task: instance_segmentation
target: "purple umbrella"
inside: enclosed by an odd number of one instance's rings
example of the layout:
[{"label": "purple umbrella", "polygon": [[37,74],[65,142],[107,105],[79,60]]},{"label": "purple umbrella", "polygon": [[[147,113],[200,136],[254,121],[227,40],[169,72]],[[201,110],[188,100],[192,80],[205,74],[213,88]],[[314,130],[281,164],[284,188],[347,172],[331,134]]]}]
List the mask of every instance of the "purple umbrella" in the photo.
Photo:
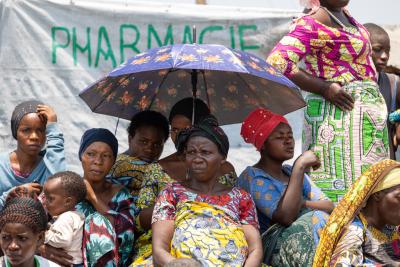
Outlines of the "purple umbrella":
[{"label": "purple umbrella", "polygon": [[179,44],[152,49],[135,56],[111,72],[82,91],[79,95],[88,105],[93,112],[114,116],[120,118],[129,119],[137,112],[148,109],[155,110],[167,115],[174,104],[182,98],[193,96],[204,100],[209,106],[212,112],[218,119],[221,125],[239,123],[253,110],[258,107],[268,108],[274,112],[283,115],[301,108],[306,105],[301,95],[299,88],[264,60],[252,54],[228,48],[221,45],[199,44]]}]

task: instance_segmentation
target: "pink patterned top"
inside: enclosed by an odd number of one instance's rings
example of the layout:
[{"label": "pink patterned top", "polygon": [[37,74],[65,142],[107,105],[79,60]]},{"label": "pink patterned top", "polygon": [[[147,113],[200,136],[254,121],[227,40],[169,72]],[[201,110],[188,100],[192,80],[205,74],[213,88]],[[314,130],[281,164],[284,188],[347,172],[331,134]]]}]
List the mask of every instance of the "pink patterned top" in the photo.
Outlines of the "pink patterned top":
[{"label": "pink patterned top", "polygon": [[338,82],[343,85],[356,80],[368,80],[376,81],[376,71],[371,58],[372,49],[369,39],[369,33],[365,28],[346,12],[351,23],[358,27],[331,28],[321,23],[308,15],[302,17],[296,20],[290,32],[284,37],[280,41],[272,51],[268,57],[267,62],[274,66],[287,76],[289,77],[299,71],[297,64],[304,58],[304,62],[306,67],[306,71],[316,77],[326,80]]}]

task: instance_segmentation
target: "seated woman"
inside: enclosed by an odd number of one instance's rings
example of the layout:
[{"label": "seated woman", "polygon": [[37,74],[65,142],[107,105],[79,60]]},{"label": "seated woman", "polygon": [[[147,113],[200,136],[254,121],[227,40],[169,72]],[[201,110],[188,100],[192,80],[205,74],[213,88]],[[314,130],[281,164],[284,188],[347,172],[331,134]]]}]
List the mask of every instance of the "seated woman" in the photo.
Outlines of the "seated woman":
[{"label": "seated woman", "polygon": [[[190,98],[185,98],[177,102],[171,109],[169,117],[169,121],[171,128],[171,138],[176,147],[177,144],[177,136],[179,132],[192,126],[193,102],[193,98],[189,97]],[[180,181],[186,177],[186,171],[184,155],[178,151],[160,160],[160,164],[165,172],[172,178],[177,181]],[[221,167],[219,174],[219,182],[233,186],[237,183],[237,176],[233,167],[229,162],[225,162]],[[195,114],[193,124],[198,124],[202,119],[210,114],[210,111],[207,105],[200,99],[195,99]]]},{"label": "seated woman", "polygon": [[153,254],[154,266],[163,266],[177,258],[192,258],[198,261],[204,266],[261,266],[262,249],[254,203],[248,193],[237,187],[229,187],[218,182],[218,175],[221,165],[225,162],[229,147],[228,139],[222,129],[207,120],[194,127],[180,133],[178,137],[178,149],[184,146],[188,180],[168,185],[160,194],[154,209],[152,222],[153,236]]},{"label": "seated woman", "polygon": [[30,198],[21,198],[17,197],[7,201],[4,208],[0,214],[0,225],[1,249],[5,256],[0,257],[0,267],[29,266],[55,267],[59,267],[60,265],[39,256],[35,255],[38,248],[43,243],[47,224],[47,216],[40,202]]},{"label": "seated woman", "polygon": [[[31,100],[21,103],[15,107],[11,119],[11,127],[12,135],[17,141],[17,148],[12,153],[8,152],[0,154],[0,175],[1,179],[0,184],[0,211],[3,207],[7,196],[11,189],[16,187],[12,193],[21,196],[37,196],[41,191],[41,187],[49,176],[57,172],[65,170],[64,140],[62,132],[58,128],[56,115],[52,108],[38,101]],[[46,145],[45,150],[41,149]]]},{"label": "seated woman", "polygon": [[129,191],[124,187],[120,185],[115,185],[107,181],[105,177],[109,172],[114,163],[117,156],[118,146],[118,142],[114,135],[107,129],[99,128],[95,128],[86,131],[82,137],[79,152],[79,157],[82,163],[84,173],[83,176],[87,189],[87,194],[86,201],[79,203],[76,207],[77,211],[81,212],[86,216],[83,233],[83,258],[85,266],[127,266],[132,261],[134,234],[134,225],[135,207]]},{"label": "seated woman", "polygon": [[392,160],[383,160],[370,167],[364,174],[359,177],[333,211],[326,225],[321,234],[320,242],[315,253],[314,262],[313,266],[317,267],[324,266],[400,266],[400,240],[398,228],[400,224],[400,163]]},{"label": "seated woman", "polygon": [[[311,266],[313,257],[309,257],[309,253],[313,253],[318,242],[318,232],[328,215],[321,211],[330,213],[333,209],[333,203],[316,187],[305,173],[311,167],[317,167],[320,163],[318,158],[312,151],[307,151],[298,158],[293,166],[283,165],[283,162],[293,157],[295,144],[291,127],[283,116],[275,114],[268,110],[260,108],[249,114],[242,124],[241,134],[245,141],[254,145],[260,153],[261,159],[253,166],[248,166],[239,178],[239,185],[251,194],[256,204],[262,233],[268,229],[273,223],[277,224],[263,235],[264,248],[267,253],[264,257],[264,262],[276,266]],[[311,210],[318,210],[320,211],[307,212]]]},{"label": "seated woman", "polygon": [[138,113],[132,117],[128,130],[129,149],[118,156],[115,163],[110,172],[110,177],[114,183],[119,183],[127,187],[133,196],[137,196],[142,186],[143,179],[149,164],[158,160],[163,150],[164,144],[169,136],[169,127],[167,119],[161,113],[154,111],[147,110]]}]

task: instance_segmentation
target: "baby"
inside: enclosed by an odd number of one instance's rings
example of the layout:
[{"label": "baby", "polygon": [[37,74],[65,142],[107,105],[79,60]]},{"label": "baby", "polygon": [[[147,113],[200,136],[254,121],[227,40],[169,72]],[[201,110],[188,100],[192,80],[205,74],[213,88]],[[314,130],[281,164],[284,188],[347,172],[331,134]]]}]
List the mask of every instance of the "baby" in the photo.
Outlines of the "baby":
[{"label": "baby", "polygon": [[86,188],[83,179],[76,173],[69,171],[56,173],[52,176],[50,176],[44,186],[45,201],[46,207],[49,213],[55,220],[45,234],[45,243],[57,248],[61,248],[74,258],[72,262],[74,266],[83,266],[82,247],[83,227],[85,218],[82,213],[75,211],[75,205],[85,199],[86,195]]}]

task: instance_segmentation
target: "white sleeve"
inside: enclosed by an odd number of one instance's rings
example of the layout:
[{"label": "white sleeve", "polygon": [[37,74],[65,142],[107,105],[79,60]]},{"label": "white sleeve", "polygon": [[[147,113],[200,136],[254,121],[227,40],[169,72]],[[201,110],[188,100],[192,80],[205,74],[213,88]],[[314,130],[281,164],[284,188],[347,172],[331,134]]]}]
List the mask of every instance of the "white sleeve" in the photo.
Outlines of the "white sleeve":
[{"label": "white sleeve", "polygon": [[58,219],[51,225],[50,229],[46,231],[45,236],[45,243],[57,248],[65,248],[70,246],[73,238],[74,232],[74,216],[72,212],[67,212],[60,215]]}]

